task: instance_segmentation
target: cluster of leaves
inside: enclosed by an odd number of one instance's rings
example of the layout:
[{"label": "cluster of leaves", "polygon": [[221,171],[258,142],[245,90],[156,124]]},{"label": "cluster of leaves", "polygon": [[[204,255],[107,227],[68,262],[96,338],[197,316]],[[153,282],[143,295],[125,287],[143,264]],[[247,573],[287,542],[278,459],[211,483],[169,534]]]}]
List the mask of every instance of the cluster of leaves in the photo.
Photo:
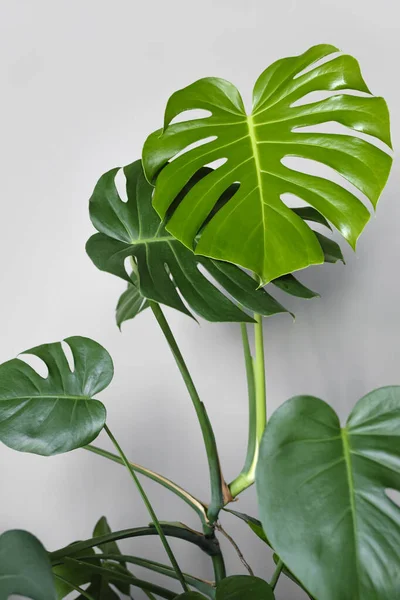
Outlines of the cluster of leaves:
[{"label": "cluster of leaves", "polygon": [[[387,151],[353,133],[362,131],[390,147],[389,116],[384,100],[371,95],[353,58],[339,54],[334,46],[319,45],[301,55],[277,61],[262,74],[255,85],[253,112],[247,116],[238,90],[229,82],[214,78],[203,79],[175,93],[167,103],[163,129],[153,133],[145,143],[142,159],[124,168],[127,202],[122,200],[116,185],[117,168],[101,176],[90,202],[90,215],[97,232],[87,243],[87,253],[98,268],[122,278],[128,286],[117,304],[118,326],[156,302],[211,321],[251,323],[256,315],[269,316],[288,311],[271,293],[274,288],[304,299],[316,296],[291,273],[312,264],[343,260],[338,244],[311,227],[336,228],[353,247],[371,215],[352,189],[357,188],[375,207],[390,171],[391,159]],[[343,428],[331,407],[317,397],[299,396],[284,403],[269,420],[261,443],[256,478],[260,520],[230,510],[273,550],[278,572],[287,575],[314,600],[387,600],[397,597],[399,589],[400,507],[388,496],[388,490],[400,490],[400,386],[376,389],[358,402]],[[120,553],[117,540],[161,533],[194,543],[211,556],[221,555],[216,536],[197,532],[178,523],[162,523],[162,531],[150,526],[112,533],[104,516],[96,525],[92,538],[49,553],[33,535],[23,531],[9,531],[0,536],[0,600],[6,600],[12,592],[38,600],[61,600],[73,591],[90,600],[117,600],[121,594],[129,597],[131,588],[142,589],[149,598],[236,600],[273,600],[276,580],[268,582],[253,576],[222,577],[219,582],[208,582],[153,561]],[[106,408],[95,396],[109,385],[113,376],[112,358],[100,344],[83,337],[66,338],[74,364],[70,364],[61,342],[47,344],[25,351],[43,361],[49,373],[43,378],[20,357],[0,365],[0,440],[15,450],[49,456],[83,447],[95,439],[106,423]],[[317,161],[336,170],[351,188],[288,167],[284,159],[293,156]],[[128,565],[136,565],[177,580],[189,589],[181,595],[133,575]],[[348,135],[304,131],[304,127],[336,122],[348,128]],[[209,111],[210,116],[175,123],[177,117],[194,108]],[[307,202],[308,207],[292,208],[285,204],[283,194],[292,194]],[[307,102],[308,93],[331,92],[326,99]],[[175,492],[178,486],[159,476],[160,483]],[[180,488],[178,495],[186,500],[190,496]]]}]

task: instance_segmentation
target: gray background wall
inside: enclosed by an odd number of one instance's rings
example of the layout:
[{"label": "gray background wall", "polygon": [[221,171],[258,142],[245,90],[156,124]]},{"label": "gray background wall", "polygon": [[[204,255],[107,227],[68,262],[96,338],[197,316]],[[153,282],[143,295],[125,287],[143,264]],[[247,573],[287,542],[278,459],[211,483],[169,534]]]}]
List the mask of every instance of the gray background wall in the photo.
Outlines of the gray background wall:
[{"label": "gray background wall", "polygon": [[[398,1],[394,0],[283,0],[279,2],[224,0],[139,2],[132,0],[0,0],[0,49],[1,107],[0,115],[1,205],[0,263],[1,267],[0,362],[9,359],[25,348],[71,335],[91,336],[111,352],[116,365],[114,384],[101,396],[108,408],[109,422],[131,459],[160,471],[206,500],[208,481],[201,439],[193,410],[164,340],[149,311],[125,326],[121,335],[114,323],[114,305],[124,286],[117,279],[97,271],[84,253],[84,243],[92,231],[87,212],[87,200],[99,175],[113,166],[125,164],[138,157],[146,135],[161,124],[163,109],[169,94],[199,77],[215,75],[234,81],[249,102],[252,85],[259,73],[276,58],[301,52],[314,43],[331,42],[359,58],[366,80],[374,92],[385,96],[392,111],[393,138],[396,145],[400,126],[398,61],[400,46]],[[398,264],[400,207],[396,180],[400,171],[396,163],[377,212],[360,240],[357,256],[345,247],[346,265],[316,267],[301,275],[303,280],[322,294],[321,300],[288,302],[297,315],[295,323],[286,315],[265,322],[269,412],[295,393],[313,393],[333,403],[343,417],[359,397],[376,386],[400,382],[398,341],[400,328]],[[19,454],[0,446],[1,509],[0,529],[25,528],[33,531],[50,549],[90,535],[94,522],[105,513],[115,529],[147,523],[149,519],[124,469],[82,450],[51,459]],[[197,324],[172,311],[166,311],[214,423],[227,480],[236,475],[244,457],[246,430],[246,390],[238,325]],[[242,524],[224,516],[225,527],[237,538],[246,557],[260,576],[270,576],[273,568],[267,549]],[[198,523],[187,507],[152,484],[145,485],[162,520],[181,520],[196,528]],[[211,577],[208,557],[174,542],[183,568]],[[154,540],[123,544],[130,551],[164,560],[161,546]],[[257,515],[254,490],[246,492],[235,508]],[[279,600],[303,598],[289,581],[280,583],[277,595]],[[230,547],[223,543],[231,572],[244,570]]]}]

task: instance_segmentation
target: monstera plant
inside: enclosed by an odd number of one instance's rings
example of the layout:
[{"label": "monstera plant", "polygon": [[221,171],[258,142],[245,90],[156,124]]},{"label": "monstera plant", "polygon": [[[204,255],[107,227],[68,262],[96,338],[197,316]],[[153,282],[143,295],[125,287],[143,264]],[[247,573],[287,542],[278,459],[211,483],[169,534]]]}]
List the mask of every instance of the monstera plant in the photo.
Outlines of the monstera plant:
[{"label": "monstera plant", "polygon": [[[0,600],[17,593],[35,600],[61,600],[65,597],[94,600],[133,598],[139,589],[148,599],[272,600],[279,597],[279,578],[288,577],[298,586],[299,596],[316,600],[393,600],[400,597],[400,509],[391,492],[400,490],[400,386],[382,387],[359,400],[343,425],[332,408],[322,400],[305,394],[288,400],[267,420],[263,334],[263,318],[288,311],[276,297],[276,291],[305,300],[318,296],[292,273],[313,265],[343,260],[341,249],[330,235],[333,227],[354,248],[386,183],[392,162],[388,108],[384,100],[370,93],[355,59],[328,45],[318,45],[297,56],[278,60],[261,74],[254,87],[252,111],[247,113],[238,90],[224,79],[204,78],[174,93],[167,102],[163,127],[150,135],[144,144],[142,157],[126,167],[109,170],[98,182],[89,203],[90,218],[97,232],[88,240],[86,250],[95,266],[124,280],[126,288],[116,306],[116,320],[119,327],[146,311],[153,314],[177,363],[201,427],[209,469],[210,495],[204,502],[171,480],[129,460],[107,424],[106,408],[96,396],[113,381],[113,360],[101,345],[82,336],[41,345],[0,366],[0,440],[15,450],[49,456],[81,448],[126,467],[148,511],[152,523],[113,532],[105,517],[97,518],[92,537],[50,552],[31,534],[24,531],[7,531],[0,538]],[[186,317],[240,324],[248,389],[248,445],[243,467],[231,482],[226,482],[212,425],[161,305],[178,310]],[[245,522],[277,563],[273,575],[256,576],[221,523],[227,511]],[[144,478],[157,482],[192,508],[199,518],[199,531],[182,524],[175,514],[171,522],[159,521],[142,484]],[[211,558],[214,574],[212,582],[201,578],[194,565],[192,574],[183,573],[168,539],[177,538],[195,545]],[[117,541],[155,535],[165,547],[166,563],[122,552]],[[230,509],[230,503],[255,482],[260,513],[255,517]],[[227,573],[218,535],[224,534],[232,543],[249,574]],[[24,361],[24,354],[36,355],[48,369],[43,377]],[[103,429],[115,447],[114,454],[91,443]],[[120,193],[117,175],[126,181],[126,198]],[[149,572],[145,580],[134,573],[137,566]],[[155,583],[152,574],[163,575],[165,583]],[[254,340],[250,340],[248,327],[254,327]]]}]

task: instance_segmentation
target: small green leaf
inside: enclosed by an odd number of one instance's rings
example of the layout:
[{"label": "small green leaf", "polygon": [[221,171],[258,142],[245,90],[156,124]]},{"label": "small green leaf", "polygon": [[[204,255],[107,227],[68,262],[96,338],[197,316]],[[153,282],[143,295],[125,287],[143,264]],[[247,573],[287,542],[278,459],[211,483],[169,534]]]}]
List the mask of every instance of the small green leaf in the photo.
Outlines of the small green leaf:
[{"label": "small green leaf", "polygon": [[[256,273],[263,285],[281,276],[325,260],[314,231],[285,202],[287,194],[298,197],[316,210],[337,229],[353,248],[370,217],[369,211],[353,192],[330,178],[308,174],[285,163],[288,156],[318,162],[331,168],[363,193],[375,207],[389,175],[392,159],[389,153],[356,134],[360,131],[390,145],[389,113],[384,100],[371,94],[362,77],[358,63],[353,57],[342,54],[333,45],[321,44],[310,48],[301,55],[284,58],[275,62],[262,73],[253,88],[253,110],[248,115],[238,89],[228,81],[213,77],[201,79],[176,92],[169,98],[165,111],[163,129],[151,134],[144,145],[143,160],[147,177],[155,186],[153,204],[161,218],[166,220],[166,230],[198,254],[237,264]],[[217,161],[221,164],[196,183],[178,204],[175,199],[198,170]],[[348,135],[305,131],[305,127],[327,124],[334,121],[348,128]],[[210,115],[174,122],[175,118],[193,109],[206,110]],[[212,214],[221,197],[234,182],[238,188],[219,209]],[[328,92],[328,97],[315,102],[302,102],[311,92]]]},{"label": "small green leaf", "polygon": [[[112,531],[105,516],[103,516],[98,521],[93,531],[93,537],[105,536],[112,533]],[[102,554],[112,554],[121,555],[118,544],[115,541],[111,541],[98,547]],[[104,562],[103,565],[110,569],[114,569],[120,572],[131,575],[130,571],[128,570],[125,562],[118,564],[108,562]],[[109,582],[114,584],[122,593],[128,595],[130,590],[130,584],[109,579]]]},{"label": "small green leaf", "polygon": [[149,306],[147,299],[143,297],[139,289],[136,275],[133,272],[131,275],[132,283],[128,283],[127,288],[119,298],[116,310],[116,321],[119,328],[121,328],[122,323],[133,318]]},{"label": "small green leaf", "polygon": [[275,597],[272,589],[266,581],[257,577],[241,575],[235,575],[222,580],[217,587],[216,600],[274,600]]},{"label": "small green leaf", "polygon": [[320,399],[309,396],[298,396],[286,402],[272,416],[267,426],[262,440],[256,478],[260,515],[268,539],[286,566],[308,591],[317,600],[392,600],[397,597],[400,589],[399,555],[400,541],[400,508],[388,495],[387,490],[400,490],[400,385],[378,389],[364,396],[353,409],[345,427],[341,427],[338,417],[331,407]]},{"label": "small green leaf", "polygon": [[[55,583],[57,594],[57,600],[61,600],[75,589],[73,586],[81,586],[90,582],[92,573],[89,565],[87,568],[85,565],[73,563],[67,560],[64,564],[53,567],[53,572],[56,576],[59,575],[63,580],[55,578]],[[95,555],[94,551],[92,549],[81,552],[77,555],[77,559],[81,556]],[[68,585],[67,581],[74,585],[72,585]],[[73,547],[74,543],[70,545]]]},{"label": "small green leaf", "polygon": [[25,531],[19,530],[10,530],[0,535],[0,600],[7,600],[13,594],[27,597],[33,600],[56,600],[56,591],[50,562],[47,552],[37,538]]},{"label": "small green leaf", "polygon": [[87,445],[97,437],[104,425],[106,418],[106,411],[104,405],[92,397],[108,386],[113,376],[113,364],[110,356],[102,346],[90,339],[81,337],[71,337],[64,340],[71,350],[74,362],[74,367],[72,372],[60,342],[50,343],[27,350],[24,354],[34,355],[42,360],[48,368],[48,376],[43,378],[35,370],[20,359],[14,359],[0,365],[0,440],[8,446],[16,450],[48,456],[66,452]]},{"label": "small green leaf", "polygon": [[257,519],[244,513],[243,513],[229,509],[224,508],[224,511],[229,513],[244,521],[257,536],[257,537],[270,546],[270,545],[263,529],[261,522]]}]

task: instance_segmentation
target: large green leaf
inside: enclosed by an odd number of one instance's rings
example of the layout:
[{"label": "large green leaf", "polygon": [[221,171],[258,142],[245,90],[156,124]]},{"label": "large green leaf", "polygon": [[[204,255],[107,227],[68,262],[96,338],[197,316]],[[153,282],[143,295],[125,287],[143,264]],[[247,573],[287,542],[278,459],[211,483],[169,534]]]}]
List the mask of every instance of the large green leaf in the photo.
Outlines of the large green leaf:
[{"label": "large green leaf", "polygon": [[13,530],[3,533],[0,537],[0,600],[6,600],[14,593],[34,600],[56,600],[56,592],[48,554],[40,542],[28,532],[20,530]]},{"label": "large green leaf", "polygon": [[[285,58],[274,63],[261,74],[254,87],[252,112],[248,116],[238,89],[224,79],[204,78],[173,94],[167,103],[163,129],[151,135],[144,145],[143,160],[148,180],[156,183],[153,204],[161,217],[168,219],[166,229],[188,247],[203,255],[236,263],[257,273],[263,284],[292,271],[323,262],[321,248],[312,230],[284,202],[283,194],[290,194],[300,198],[316,209],[336,227],[353,248],[370,215],[363,203],[348,189],[326,178],[307,174],[283,164],[286,157],[298,157],[321,163],[333,169],[365,195],[375,207],[388,176],[391,164],[391,157],[369,141],[355,136],[353,132],[362,132],[390,145],[389,115],[385,101],[371,95],[361,75],[357,61],[349,55],[337,54],[338,49],[330,45],[317,45],[298,56]],[[178,205],[174,199],[199,168],[223,160],[215,170],[195,185]],[[333,122],[337,122],[349,129],[348,135],[303,131],[299,128]],[[238,191],[218,210],[201,230],[222,194],[234,181],[240,184]],[[212,115],[172,124],[173,119],[191,109],[207,110]],[[306,98],[310,92],[333,92],[346,89],[341,95],[330,94],[326,99],[313,101]]]},{"label": "large green leaf", "polygon": [[[122,202],[114,180],[119,169],[112,170],[101,177],[90,200],[90,214],[93,224],[100,233],[91,237],[87,244],[87,252],[97,267],[131,282],[124,263],[127,257],[135,257],[139,281],[139,288],[144,297],[168,305],[190,315],[180,295],[195,312],[211,321],[252,321],[250,317],[239,308],[238,303],[250,310],[267,316],[285,311],[284,307],[262,289],[258,289],[255,281],[243,271],[231,264],[213,261],[197,256],[166,232],[151,203],[152,188],[145,178],[140,160],[124,168],[128,201]],[[237,301],[235,303],[226,296],[199,270],[200,265]]]},{"label": "large green leaf", "polygon": [[216,600],[274,600],[274,594],[272,589],[266,581],[257,577],[241,575],[235,575],[222,580],[217,587]]},{"label": "large green leaf", "polygon": [[177,596],[174,600],[204,600],[205,596],[202,595],[197,592],[186,592],[182,594]]},{"label": "large green leaf", "polygon": [[288,401],[274,413],[266,429],[262,442],[256,479],[261,521],[269,540],[285,564],[312,595],[320,600],[390,600],[398,597],[400,589],[400,508],[387,494],[388,489],[400,490],[400,387],[385,387],[374,391],[362,398],[353,409],[345,427],[341,428],[337,415],[329,405],[316,397],[300,396]]},{"label": "large green leaf", "polygon": [[39,357],[48,367],[48,377],[42,377],[30,366],[20,359],[14,359],[0,365],[0,440],[13,449],[47,456],[69,451],[88,444],[95,439],[103,427],[106,419],[106,409],[100,401],[93,399],[93,396],[107,387],[113,376],[113,364],[110,356],[102,346],[90,339],[81,337],[70,337],[65,340],[72,353],[74,364],[72,372],[60,342],[38,346],[23,353]]},{"label": "large green leaf", "polygon": [[[132,318],[147,306],[146,299],[156,300],[190,315],[186,304],[198,314],[211,321],[249,321],[253,320],[237,305],[266,316],[288,311],[263,289],[259,289],[254,279],[235,265],[195,255],[166,232],[157,214],[151,205],[152,188],[145,179],[140,160],[124,168],[128,201],[121,201],[115,181],[118,169],[114,169],[101,177],[90,200],[90,212],[93,223],[99,232],[90,238],[86,246],[89,256],[98,268],[118,276],[128,281],[128,288],[121,297],[117,307],[117,322],[119,327],[123,321]],[[311,298],[318,296],[302,284],[293,275],[289,274],[272,281],[275,286],[291,295],[303,298]],[[339,245],[318,233],[318,239],[327,261],[343,260]],[[301,218],[329,226],[325,219],[311,207],[305,211],[301,208],[294,209]],[[129,275],[125,266],[126,257],[134,257],[134,271]],[[194,181],[201,179],[210,170],[204,169],[194,177]],[[215,280],[215,284],[199,270],[200,266]]]}]

